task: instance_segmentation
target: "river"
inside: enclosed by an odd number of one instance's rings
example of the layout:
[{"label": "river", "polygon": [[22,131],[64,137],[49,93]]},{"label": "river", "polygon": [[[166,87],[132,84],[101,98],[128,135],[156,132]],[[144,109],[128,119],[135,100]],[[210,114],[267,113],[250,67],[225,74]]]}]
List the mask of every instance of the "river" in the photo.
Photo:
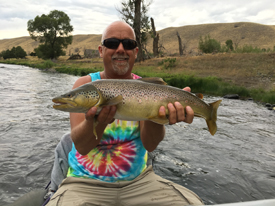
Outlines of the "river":
[{"label": "river", "polygon": [[[192,124],[179,123],[172,126],[166,126],[166,135],[164,139],[155,151],[151,153],[155,172],[163,177],[178,183],[194,191],[204,200],[205,204],[224,203],[275,198],[275,112],[268,110],[263,106],[252,101],[230,100],[224,98],[218,111],[218,132],[212,137],[207,130],[206,124],[203,119],[195,118]],[[36,188],[44,188],[50,180],[50,174],[54,156],[54,149],[63,134],[70,130],[68,113],[53,110],[51,99],[56,96],[70,90],[77,77],[65,74],[49,73],[23,66],[0,64],[0,104],[1,108],[0,121],[0,206],[12,202],[24,194]],[[221,97],[205,97],[205,102],[212,102],[222,98]]]}]

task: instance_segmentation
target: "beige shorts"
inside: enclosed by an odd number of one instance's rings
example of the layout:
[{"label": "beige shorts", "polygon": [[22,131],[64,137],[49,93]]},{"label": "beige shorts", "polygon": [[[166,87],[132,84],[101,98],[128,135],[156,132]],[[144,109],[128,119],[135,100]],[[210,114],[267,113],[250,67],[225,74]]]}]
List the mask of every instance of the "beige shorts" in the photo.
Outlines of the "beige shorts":
[{"label": "beige shorts", "polygon": [[108,183],[96,180],[71,177],[66,178],[61,184],[55,194],[51,199],[47,206],[55,206],[59,205],[68,206],[90,206],[94,205],[109,206],[115,206],[119,205],[124,206],[134,206],[150,205],[163,206],[170,205],[174,206],[181,205],[179,206],[188,205],[203,205],[202,200],[193,192],[184,187],[162,178],[154,173],[152,168],[150,165],[143,173],[133,180],[114,183]]}]

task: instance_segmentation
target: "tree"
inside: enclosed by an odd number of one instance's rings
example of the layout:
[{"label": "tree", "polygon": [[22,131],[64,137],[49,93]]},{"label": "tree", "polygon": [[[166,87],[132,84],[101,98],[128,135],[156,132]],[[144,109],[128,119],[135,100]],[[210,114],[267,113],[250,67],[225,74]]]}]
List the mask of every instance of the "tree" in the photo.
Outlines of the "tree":
[{"label": "tree", "polygon": [[158,41],[159,43],[159,35],[156,31],[155,27],[154,20],[153,18],[149,18],[151,19],[151,24],[152,30],[151,35],[153,39],[153,54],[155,57],[159,56],[159,48],[158,43],[159,45]]},{"label": "tree", "polygon": [[200,39],[199,44],[199,48],[202,52],[206,53],[219,52],[221,50],[221,46],[220,42],[216,41],[218,40],[212,39],[211,40],[210,35],[208,35],[204,37],[204,41],[201,36]]},{"label": "tree", "polygon": [[34,20],[28,20],[28,30],[30,35],[32,39],[41,43],[38,48],[35,49],[37,56],[44,59],[55,59],[64,54],[63,48],[67,48],[68,45],[72,43],[73,36],[69,34],[73,31],[73,26],[70,25],[70,19],[68,15],[61,11],[53,10],[47,15],[44,14],[40,16],[36,16]]},{"label": "tree", "polygon": [[28,55],[27,54],[21,46],[16,46],[18,47],[13,47],[10,51],[9,49],[5,51],[2,51],[0,57],[1,55],[4,59],[15,58],[24,58]]},{"label": "tree", "polygon": [[233,41],[230,39],[225,42],[226,43],[226,47],[232,51],[233,51]]},{"label": "tree", "polygon": [[149,18],[147,15],[148,9],[152,1],[150,1],[147,3],[143,0],[124,0],[126,1],[122,1],[122,8],[120,9],[117,8],[117,10],[121,15],[123,20],[127,23],[134,28],[137,44],[138,42],[139,51],[137,57],[137,61],[141,61],[145,59],[144,58],[143,55],[145,46],[147,41],[147,35],[150,30],[151,32],[151,28]]},{"label": "tree", "polygon": [[176,34],[178,38],[179,47],[179,51],[181,57],[183,54],[182,41],[180,36],[178,32]]}]

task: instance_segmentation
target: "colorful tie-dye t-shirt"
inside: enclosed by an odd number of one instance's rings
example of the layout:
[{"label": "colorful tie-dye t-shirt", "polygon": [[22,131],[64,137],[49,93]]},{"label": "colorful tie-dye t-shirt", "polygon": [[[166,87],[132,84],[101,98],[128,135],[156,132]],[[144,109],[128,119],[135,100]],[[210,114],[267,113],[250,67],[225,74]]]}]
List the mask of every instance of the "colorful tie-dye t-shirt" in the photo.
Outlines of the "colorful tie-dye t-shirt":
[{"label": "colorful tie-dye t-shirt", "polygon": [[[147,152],[142,143],[140,136],[139,122],[135,121],[128,121],[116,120],[107,126],[105,130],[102,138],[99,144],[86,155],[82,155],[78,153],[74,145],[69,155],[69,170],[67,176],[90,178],[108,182],[114,182],[126,180],[131,180],[135,178],[146,169],[147,156]],[[99,72],[90,74],[92,81],[94,81],[100,78]],[[134,79],[141,78],[138,76],[133,74]]]}]

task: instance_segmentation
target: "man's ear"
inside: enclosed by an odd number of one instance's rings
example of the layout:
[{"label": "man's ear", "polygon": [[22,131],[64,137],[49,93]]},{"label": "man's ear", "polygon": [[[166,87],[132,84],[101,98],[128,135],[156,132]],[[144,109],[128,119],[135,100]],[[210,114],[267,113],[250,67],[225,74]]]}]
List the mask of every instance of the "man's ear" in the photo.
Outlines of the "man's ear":
[{"label": "man's ear", "polygon": [[103,57],[102,52],[102,46],[100,44],[98,47],[99,54],[100,52],[100,57]]}]

